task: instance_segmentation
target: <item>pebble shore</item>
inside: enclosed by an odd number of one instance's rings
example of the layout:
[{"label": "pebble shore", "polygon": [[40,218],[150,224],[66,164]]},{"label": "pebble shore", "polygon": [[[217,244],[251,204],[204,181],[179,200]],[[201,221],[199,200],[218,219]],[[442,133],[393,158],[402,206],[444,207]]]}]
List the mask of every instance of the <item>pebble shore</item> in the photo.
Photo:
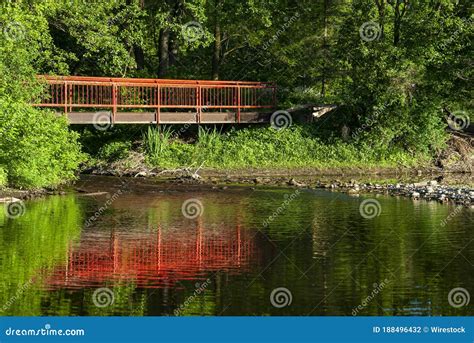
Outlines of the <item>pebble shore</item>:
[{"label": "pebble shore", "polygon": [[462,205],[470,207],[474,204],[474,189],[466,187],[457,187],[446,185],[440,185],[436,180],[426,182],[402,184],[402,183],[383,185],[375,183],[358,183],[354,181],[347,183],[338,182],[328,183],[317,182],[316,188],[320,188],[339,189],[345,191],[350,194],[357,194],[367,192],[372,192],[392,195],[409,197],[416,200],[421,199],[432,201],[436,201],[440,203],[453,203],[458,205]]}]

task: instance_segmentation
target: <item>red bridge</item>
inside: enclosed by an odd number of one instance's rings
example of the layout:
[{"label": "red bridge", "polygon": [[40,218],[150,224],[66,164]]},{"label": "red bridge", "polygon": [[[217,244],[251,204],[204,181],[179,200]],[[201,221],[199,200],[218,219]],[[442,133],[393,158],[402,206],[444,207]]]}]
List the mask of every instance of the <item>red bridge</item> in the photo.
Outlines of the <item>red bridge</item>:
[{"label": "red bridge", "polygon": [[252,123],[269,122],[270,116],[276,106],[276,87],[275,83],[220,81],[206,81],[159,79],[142,79],[68,76],[39,76],[47,83],[44,99],[34,106],[53,109],[66,114],[71,124],[93,124],[97,123],[126,124],[170,124],[215,123]]}]

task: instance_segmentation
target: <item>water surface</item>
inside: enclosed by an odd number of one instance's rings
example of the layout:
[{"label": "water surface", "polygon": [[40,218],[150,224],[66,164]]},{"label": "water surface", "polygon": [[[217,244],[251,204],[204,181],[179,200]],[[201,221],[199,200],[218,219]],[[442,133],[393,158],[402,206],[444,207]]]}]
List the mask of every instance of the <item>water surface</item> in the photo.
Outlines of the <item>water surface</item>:
[{"label": "water surface", "polygon": [[[0,210],[0,314],[7,315],[286,315],[474,315],[473,303],[454,308],[448,300],[449,291],[460,286],[474,296],[474,241],[472,209],[386,196],[364,195],[358,197],[336,192],[271,188],[230,187],[226,189],[156,183],[145,180],[90,177],[79,182],[78,187],[89,192],[108,192],[95,194],[80,193],[25,202],[24,214],[13,219]],[[365,218],[360,211],[360,204],[367,199],[375,199],[379,207],[374,218]],[[197,206],[194,213],[192,207],[183,213],[183,204],[187,201]]]}]

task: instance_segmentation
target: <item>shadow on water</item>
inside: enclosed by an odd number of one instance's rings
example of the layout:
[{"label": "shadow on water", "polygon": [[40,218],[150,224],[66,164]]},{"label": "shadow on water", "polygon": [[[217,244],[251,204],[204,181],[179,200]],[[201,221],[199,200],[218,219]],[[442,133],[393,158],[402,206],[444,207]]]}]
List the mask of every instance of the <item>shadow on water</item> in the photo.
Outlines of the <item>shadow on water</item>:
[{"label": "shadow on water", "polygon": [[12,219],[0,212],[0,312],[4,315],[402,315],[473,315],[473,304],[451,307],[448,295],[453,288],[461,287],[474,295],[472,210],[395,197],[372,196],[378,206],[372,219],[361,215],[360,206],[365,197],[355,197],[340,193],[307,190],[236,187],[221,191],[207,188],[132,181],[122,184],[114,178],[91,178],[82,182],[81,187],[109,192],[92,195],[80,194],[29,201],[22,216]]}]

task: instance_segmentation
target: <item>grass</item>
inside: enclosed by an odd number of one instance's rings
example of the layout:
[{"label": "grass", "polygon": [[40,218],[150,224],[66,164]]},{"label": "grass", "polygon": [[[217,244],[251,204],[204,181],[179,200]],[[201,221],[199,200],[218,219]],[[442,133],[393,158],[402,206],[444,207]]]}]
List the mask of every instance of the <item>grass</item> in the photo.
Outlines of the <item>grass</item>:
[{"label": "grass", "polygon": [[147,132],[143,135],[143,139],[145,146],[145,150],[150,160],[153,164],[160,164],[162,159],[167,155],[170,144],[170,140],[173,134],[172,128],[164,126],[156,128],[152,127],[148,127]]},{"label": "grass", "polygon": [[384,147],[376,148],[343,141],[339,139],[324,142],[312,133],[311,128],[300,126],[294,126],[290,128],[278,131],[268,127],[257,127],[241,129],[232,129],[226,132],[220,132],[216,129],[200,128],[194,141],[190,142],[185,142],[174,135],[171,128],[149,128],[143,138],[148,163],[153,166],[163,168],[174,168],[202,164],[206,167],[220,169],[261,168],[294,168],[309,167],[322,168],[355,167],[365,168],[370,167],[411,167],[429,163],[429,156],[419,155],[413,155],[401,149]]}]

